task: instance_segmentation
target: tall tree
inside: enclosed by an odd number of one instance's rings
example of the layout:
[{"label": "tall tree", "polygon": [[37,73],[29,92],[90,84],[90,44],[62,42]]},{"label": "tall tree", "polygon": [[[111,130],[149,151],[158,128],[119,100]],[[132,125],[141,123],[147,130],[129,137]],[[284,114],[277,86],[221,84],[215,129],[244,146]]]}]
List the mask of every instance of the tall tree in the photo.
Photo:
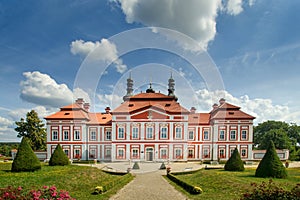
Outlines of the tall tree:
[{"label": "tall tree", "polygon": [[37,112],[33,110],[32,110],[26,114],[26,119],[25,121],[22,117],[19,122],[15,122],[17,126],[15,129],[18,133],[17,137],[24,137],[28,138],[28,142],[33,150],[45,150],[46,148],[46,129],[43,127],[45,126],[43,122],[39,118]]}]

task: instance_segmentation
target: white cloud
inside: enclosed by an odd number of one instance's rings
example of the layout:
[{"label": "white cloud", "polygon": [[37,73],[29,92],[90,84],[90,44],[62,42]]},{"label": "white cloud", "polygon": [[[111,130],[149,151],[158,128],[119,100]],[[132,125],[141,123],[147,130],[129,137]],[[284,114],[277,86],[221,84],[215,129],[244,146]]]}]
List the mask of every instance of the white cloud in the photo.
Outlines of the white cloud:
[{"label": "white cloud", "polygon": [[56,108],[67,105],[73,102],[75,98],[84,97],[87,102],[90,102],[90,98],[89,98],[87,93],[77,87],[74,91],[74,93],[70,90],[66,84],[59,84],[52,78],[49,75],[41,73],[37,71],[32,72],[24,72],[23,74],[26,79],[20,83],[21,88],[21,92],[20,97],[25,101],[39,105],[48,106]]},{"label": "white cloud", "polygon": [[[146,26],[153,26],[166,28],[178,31],[187,35],[196,40],[202,49],[206,49],[210,41],[213,41],[216,34],[216,18],[219,11],[224,9],[228,14],[236,15],[243,11],[242,4],[242,0],[230,0],[226,1],[218,0],[191,0],[187,1],[179,0],[115,0],[112,2],[119,2],[122,10],[126,16],[126,20],[128,23],[132,23],[136,22],[141,23]],[[188,48],[191,50],[200,50],[200,48],[195,49],[195,46],[191,46],[189,41],[182,41],[182,38],[170,34],[170,32],[165,33],[161,32],[159,33],[165,34],[172,39],[176,39],[184,48]],[[250,6],[255,2],[252,0],[247,0]]]},{"label": "white cloud", "polygon": [[[240,14],[243,10],[242,5],[242,0],[228,0],[226,9],[228,14],[232,15],[236,15]],[[249,4],[250,4],[254,2],[249,2]]]},{"label": "white cloud", "polygon": [[98,94],[97,96],[99,100],[100,104],[96,105],[102,109],[108,106],[112,108],[113,109],[120,105],[123,101],[123,97],[116,94]]},{"label": "white cloud", "polygon": [[105,62],[109,64],[113,62],[116,66],[116,68],[117,72],[122,73],[126,72],[127,67],[128,66],[124,65],[122,59],[119,58],[117,48],[115,44],[104,38],[99,41],[94,42],[90,41],[76,40],[72,42],[70,46],[71,48],[70,50],[72,54],[76,55],[80,55],[85,57],[89,55],[91,59],[96,60],[100,60]]},{"label": "white cloud", "polygon": [[198,100],[198,104],[200,105],[200,110],[204,111],[211,110],[213,104],[218,102],[220,98],[225,98],[227,102],[241,107],[241,110],[247,113],[256,117],[255,123],[258,123],[269,120],[276,120],[299,123],[299,118],[300,113],[296,113],[292,114],[288,106],[286,105],[274,105],[271,99],[262,99],[256,98],[251,100],[248,95],[244,95],[239,97],[235,97],[226,91],[222,90],[214,91],[209,91],[204,89],[196,92]]}]

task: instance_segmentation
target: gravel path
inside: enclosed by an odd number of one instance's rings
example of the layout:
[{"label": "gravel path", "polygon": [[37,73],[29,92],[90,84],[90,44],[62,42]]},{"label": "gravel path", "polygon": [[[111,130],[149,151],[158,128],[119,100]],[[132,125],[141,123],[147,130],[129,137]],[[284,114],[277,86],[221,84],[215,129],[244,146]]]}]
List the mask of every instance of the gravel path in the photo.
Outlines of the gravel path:
[{"label": "gravel path", "polygon": [[124,187],[115,195],[109,199],[114,200],[136,200],[134,199],[143,200],[147,200],[151,199],[156,200],[164,200],[168,199],[177,200],[183,200],[187,199],[183,194],[174,189],[174,187],[169,184],[162,176],[166,171],[157,171],[155,172],[137,174],[133,181],[132,181]]}]

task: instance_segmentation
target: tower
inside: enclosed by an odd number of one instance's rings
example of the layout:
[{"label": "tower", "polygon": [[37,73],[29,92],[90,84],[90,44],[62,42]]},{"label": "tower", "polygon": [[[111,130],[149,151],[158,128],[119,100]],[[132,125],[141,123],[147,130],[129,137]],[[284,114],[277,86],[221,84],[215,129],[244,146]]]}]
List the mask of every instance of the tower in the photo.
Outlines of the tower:
[{"label": "tower", "polygon": [[175,81],[172,76],[172,72],[171,71],[171,75],[169,79],[168,80],[168,96],[170,96],[174,97],[174,98],[177,102],[177,98],[174,93],[175,89]]},{"label": "tower", "polygon": [[123,98],[124,101],[130,100],[129,99],[133,94],[133,80],[131,78],[131,72],[127,80],[127,93]]}]

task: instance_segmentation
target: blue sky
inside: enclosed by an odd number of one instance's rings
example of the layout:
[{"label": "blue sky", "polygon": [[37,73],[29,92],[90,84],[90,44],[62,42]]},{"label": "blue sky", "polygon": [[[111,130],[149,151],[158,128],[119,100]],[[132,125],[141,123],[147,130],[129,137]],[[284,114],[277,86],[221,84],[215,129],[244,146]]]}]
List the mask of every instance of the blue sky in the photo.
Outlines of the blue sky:
[{"label": "blue sky", "polygon": [[[135,92],[143,91],[151,80],[157,91],[166,92],[167,80],[172,70],[176,83],[176,93],[180,102],[187,108],[194,106],[200,111],[209,112],[212,104],[222,97],[226,98],[228,102],[241,106],[243,110],[255,116],[256,124],[269,119],[300,123],[300,91],[299,93],[300,73],[300,12],[299,14],[300,2],[296,0],[286,1],[272,0],[268,1],[246,0],[214,0],[210,1],[200,0],[183,1],[173,0],[119,0],[101,1],[89,0],[41,1],[33,0],[23,1],[0,1],[0,89],[1,93],[0,120],[0,141],[13,141],[18,140],[14,131],[14,122],[22,117],[31,109],[37,110],[41,118],[56,111],[58,107],[72,102],[73,97],[84,97],[95,104],[94,111],[102,111],[104,106],[117,106],[125,93],[125,84],[130,70],[135,83]],[[200,53],[207,60],[211,59],[209,66],[218,70],[224,86],[217,91],[208,89],[205,77],[198,76],[194,67],[182,57],[160,49],[141,49],[120,55],[121,45],[113,40],[126,31],[153,26],[171,29],[190,37],[202,50],[192,48],[183,38],[158,29],[151,29],[153,33],[174,43],[181,52],[196,55]],[[96,92],[92,92],[87,88],[78,88],[74,86],[83,63],[92,58],[92,53],[96,51],[96,60],[105,63],[109,66],[99,80]],[[137,42],[150,39],[144,35],[136,35]],[[193,98],[188,98],[192,91]]]}]

